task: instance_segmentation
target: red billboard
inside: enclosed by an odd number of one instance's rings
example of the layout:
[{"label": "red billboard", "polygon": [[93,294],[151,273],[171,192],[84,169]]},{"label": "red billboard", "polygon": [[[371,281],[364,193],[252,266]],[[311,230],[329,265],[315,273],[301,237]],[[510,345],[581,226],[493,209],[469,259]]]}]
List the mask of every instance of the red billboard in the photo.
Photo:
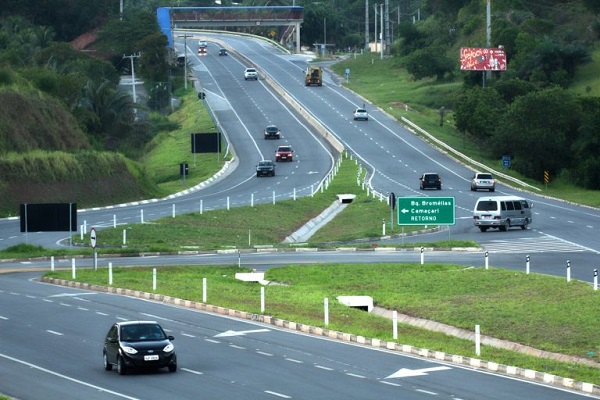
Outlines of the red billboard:
[{"label": "red billboard", "polygon": [[504,49],[500,48],[465,48],[460,48],[460,60],[461,70],[482,71],[506,71],[506,55]]}]

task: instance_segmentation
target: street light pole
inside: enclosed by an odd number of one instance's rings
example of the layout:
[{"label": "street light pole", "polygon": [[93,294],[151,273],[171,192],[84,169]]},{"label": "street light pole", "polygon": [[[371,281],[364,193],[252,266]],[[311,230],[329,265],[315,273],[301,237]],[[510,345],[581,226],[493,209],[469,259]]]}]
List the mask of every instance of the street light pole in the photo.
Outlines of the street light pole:
[{"label": "street light pole", "polygon": [[184,39],[184,88],[187,92],[187,37],[192,37],[192,35],[182,35],[178,37],[183,37]]}]

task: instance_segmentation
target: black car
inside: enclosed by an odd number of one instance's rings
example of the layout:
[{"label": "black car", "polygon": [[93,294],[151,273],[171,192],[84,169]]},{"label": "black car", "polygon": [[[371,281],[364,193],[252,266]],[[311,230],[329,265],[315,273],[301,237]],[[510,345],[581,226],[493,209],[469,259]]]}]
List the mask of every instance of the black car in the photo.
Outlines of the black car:
[{"label": "black car", "polygon": [[420,188],[421,190],[429,188],[438,189],[436,190],[441,190],[442,186],[442,181],[438,174],[436,173],[425,173],[419,178],[420,182]]},{"label": "black car", "polygon": [[270,125],[265,128],[264,133],[264,138],[267,139],[280,139],[281,135],[281,133],[278,127],[273,125]]},{"label": "black car", "polygon": [[220,48],[219,51],[219,56],[227,56],[228,54],[226,49],[224,48]]},{"label": "black car", "polygon": [[175,372],[177,368],[177,359],[174,347],[171,342],[175,337],[166,335],[162,327],[156,321],[126,321],[124,322],[117,322],[111,326],[105,338],[103,353],[104,368],[108,371],[112,370],[113,366],[117,366],[117,372],[122,375],[132,368],[162,368],[167,367],[170,372]]},{"label": "black car", "polygon": [[256,175],[257,177],[264,176],[275,176],[275,163],[271,160],[262,160],[257,164],[256,169]]}]

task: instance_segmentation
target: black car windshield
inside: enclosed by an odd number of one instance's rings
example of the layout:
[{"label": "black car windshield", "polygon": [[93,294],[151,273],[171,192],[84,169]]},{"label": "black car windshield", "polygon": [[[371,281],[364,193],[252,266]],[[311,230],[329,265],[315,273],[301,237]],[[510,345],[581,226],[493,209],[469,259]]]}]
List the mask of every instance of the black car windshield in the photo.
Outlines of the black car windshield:
[{"label": "black car windshield", "polygon": [[277,127],[273,126],[270,126],[266,128],[267,132],[271,133],[275,133],[279,131]]},{"label": "black car windshield", "polygon": [[121,331],[121,340],[131,342],[137,341],[156,340],[162,340],[166,339],[165,334],[159,326],[150,324],[122,326]]},{"label": "black car windshield", "polygon": [[477,179],[486,179],[490,180],[493,179],[492,175],[490,174],[478,174]]}]

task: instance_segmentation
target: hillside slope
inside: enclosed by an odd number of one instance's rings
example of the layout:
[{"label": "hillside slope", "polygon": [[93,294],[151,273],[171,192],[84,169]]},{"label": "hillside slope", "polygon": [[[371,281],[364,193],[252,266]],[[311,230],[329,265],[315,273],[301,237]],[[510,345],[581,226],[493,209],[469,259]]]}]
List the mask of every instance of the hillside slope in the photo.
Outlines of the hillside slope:
[{"label": "hillside slope", "polygon": [[72,115],[56,100],[40,94],[3,88],[0,92],[0,216],[17,215],[20,203],[76,202],[79,208],[151,197],[157,190],[150,184],[139,166],[118,153],[92,151],[88,137],[77,125]]}]

